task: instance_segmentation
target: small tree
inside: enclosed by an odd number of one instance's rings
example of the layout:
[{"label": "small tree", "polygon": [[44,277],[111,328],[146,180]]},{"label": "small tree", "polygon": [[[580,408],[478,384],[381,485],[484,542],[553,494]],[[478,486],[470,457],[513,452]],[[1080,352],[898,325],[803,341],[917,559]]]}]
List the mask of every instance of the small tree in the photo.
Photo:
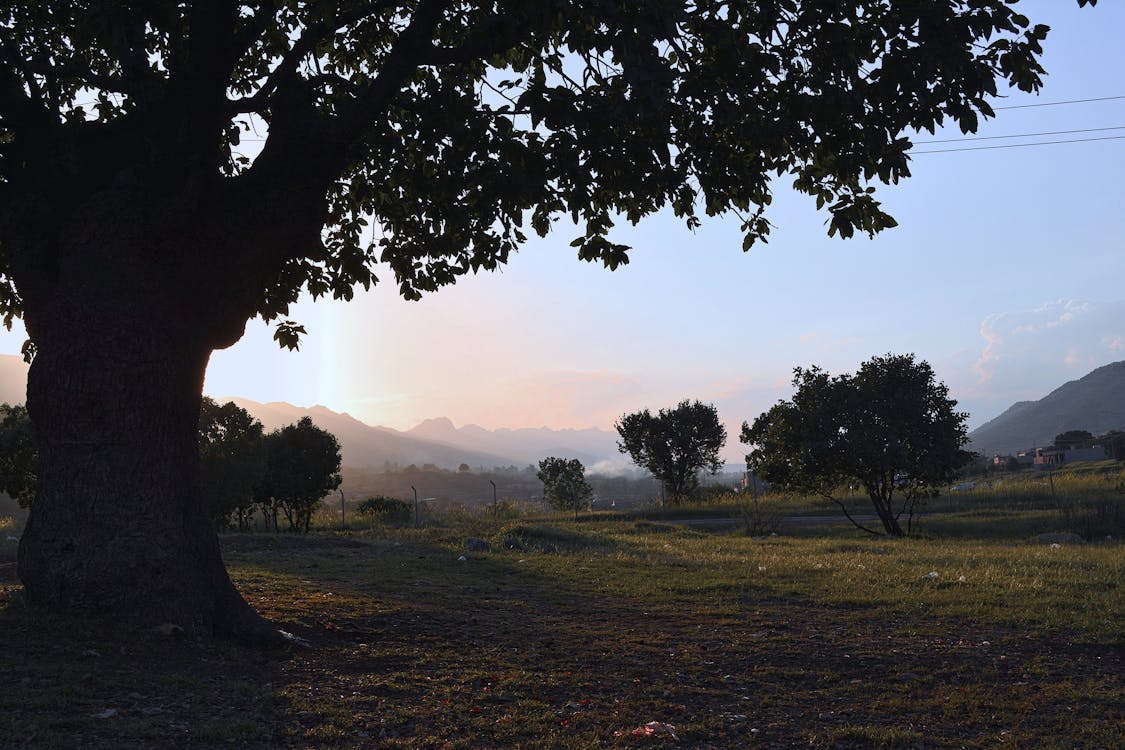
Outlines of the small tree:
[{"label": "small tree", "polygon": [[593,490],[584,477],[585,470],[583,464],[577,459],[569,459],[549,457],[540,461],[537,476],[544,484],[544,496],[553,508],[560,510],[573,509],[577,521],[579,510],[589,508],[593,494]]},{"label": "small tree", "polygon": [[704,468],[714,475],[722,465],[719,453],[725,443],[726,431],[719,421],[716,408],[712,405],[684,400],[674,409],[662,409],[654,417],[648,409],[623,416],[614,426],[622,439],[618,443],[619,450],[629,455],[633,462],[651,473],[654,477],[663,482],[674,503],[678,503],[688,498],[698,486],[698,473]]},{"label": "small tree", "polygon": [[285,514],[291,531],[308,532],[312,513],[325,495],[338,487],[342,480],[340,473],[340,446],[334,435],[314,425],[310,417],[303,417],[299,422],[268,434],[265,438],[266,468],[265,475],[255,488],[255,497],[276,531],[279,511]]},{"label": "small tree", "polygon": [[26,409],[23,405],[10,405],[0,403],[0,490],[12,497],[21,507],[26,508],[32,504],[36,489],[36,475],[37,451],[33,428]]},{"label": "small tree", "polygon": [[1098,441],[1106,450],[1109,457],[1117,461],[1125,460],[1125,432],[1117,430],[1111,430],[1099,436]]},{"label": "small tree", "polygon": [[232,402],[220,405],[211,398],[204,397],[201,406],[199,426],[199,438],[201,485],[204,499],[207,503],[213,520],[218,528],[228,528],[233,514],[240,531],[245,529],[255,503],[254,489],[265,473],[265,452],[263,442],[263,425],[248,412]]},{"label": "small tree", "polygon": [[1094,441],[1094,436],[1089,431],[1083,430],[1067,430],[1055,436],[1053,443],[1054,448],[1058,450],[1067,450],[1085,448],[1090,447]]},{"label": "small tree", "polygon": [[906,512],[911,531],[916,503],[951,482],[957,471],[972,458],[962,447],[967,441],[965,422],[967,414],[954,411],[957,402],[948,398],[948,387],[937,381],[927,361],[915,362],[913,355],[888,355],[866,361],[855,375],[831,377],[820,368],[795,369],[793,384],[797,390],[792,401],[782,401],[756,419],[752,426],[744,422],[740,441],[755,446],[747,458],[747,467],[767,481],[789,489],[816,494],[836,502],[856,527],[873,534],[879,533],[856,520],[837,496],[839,489],[854,479],[864,487],[888,536],[904,536],[898,519]]}]

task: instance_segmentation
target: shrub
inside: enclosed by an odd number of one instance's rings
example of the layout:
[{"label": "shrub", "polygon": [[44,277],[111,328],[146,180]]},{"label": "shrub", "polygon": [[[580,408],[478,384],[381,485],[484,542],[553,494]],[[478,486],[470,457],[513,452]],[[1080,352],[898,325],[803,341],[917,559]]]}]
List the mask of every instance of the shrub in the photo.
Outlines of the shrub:
[{"label": "shrub", "polygon": [[572,552],[605,545],[604,543],[587,535],[549,525],[514,522],[504,525],[494,536],[494,545],[504,549],[553,553],[565,551]]},{"label": "shrub", "polygon": [[371,496],[362,501],[357,507],[357,512],[362,515],[372,517],[382,521],[399,523],[408,521],[413,515],[413,506],[410,502],[384,496]]}]

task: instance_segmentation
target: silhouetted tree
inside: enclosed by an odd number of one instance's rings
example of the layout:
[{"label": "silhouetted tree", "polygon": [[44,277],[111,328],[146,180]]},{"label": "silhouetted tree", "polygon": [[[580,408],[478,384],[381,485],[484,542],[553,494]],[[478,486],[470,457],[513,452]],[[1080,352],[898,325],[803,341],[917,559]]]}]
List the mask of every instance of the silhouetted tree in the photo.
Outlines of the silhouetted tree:
[{"label": "silhouetted tree", "polygon": [[36,490],[36,474],[37,452],[33,426],[24,405],[10,405],[0,403],[0,491],[5,492],[24,508],[31,506]]},{"label": "silhouetted tree", "polygon": [[312,514],[325,496],[341,484],[340,466],[341,460],[339,443],[333,434],[314,425],[310,417],[303,417],[296,424],[287,426],[266,435],[264,440],[266,459],[265,473],[254,490],[255,497],[265,513],[272,518],[275,532],[277,528],[278,512],[283,512],[288,522],[290,530],[308,532]]},{"label": "silhouetted tree", "polygon": [[1085,448],[1090,447],[1094,441],[1094,436],[1089,431],[1083,430],[1067,430],[1055,436],[1053,443],[1054,449],[1063,450]]},{"label": "silhouetted tree", "polygon": [[744,422],[740,440],[754,447],[747,457],[747,468],[775,485],[824,497],[837,502],[854,525],[872,534],[880,533],[857,521],[838,498],[840,489],[855,480],[865,488],[886,534],[899,537],[904,533],[898,519],[906,512],[911,525],[917,500],[933,495],[953,480],[958,469],[972,460],[972,454],[961,448],[967,441],[966,414],[955,411],[956,401],[948,398],[948,388],[936,380],[932,369],[926,361],[916,362],[913,355],[888,355],[863,362],[856,374],[831,377],[820,368],[796,368],[792,383],[797,389],[791,401],[782,401],[757,418],[752,426]]},{"label": "silhouetted tree", "polygon": [[540,461],[537,476],[543,483],[544,498],[555,508],[561,510],[573,510],[577,521],[579,510],[589,508],[593,493],[592,487],[586,482],[584,465],[577,459],[566,459],[554,457],[549,457]]},{"label": "silhouetted tree", "polygon": [[[294,348],[303,329],[287,313],[302,293],[346,299],[375,282],[378,263],[409,299],[505,261],[525,240],[525,225],[542,236],[563,216],[578,224],[577,256],[614,268],[628,261],[628,247],[610,238],[611,226],[668,209],[692,228],[702,216],[738,212],[747,247],[767,234],[772,179],[781,174],[828,211],[828,234],[873,233],[894,224],[868,187],[908,177],[909,132],[951,121],[965,133],[976,129],[1001,79],[1030,92],[1041,86],[1040,43],[1047,33],[999,0],[891,4],[869,0],[834,3],[510,0],[482,3],[433,0],[246,2],[188,0],[111,3],[12,0],[0,12],[0,318],[22,315],[35,353],[28,380],[28,409],[38,431],[40,492],[20,542],[19,571],[28,600],[46,609],[178,623],[194,633],[219,629],[246,639],[277,642],[282,638],[253,612],[230,584],[200,491],[196,432],[205,367],[211,352],[237,342],[251,316],[277,322],[277,342]],[[239,144],[248,131],[264,139],[256,157]],[[114,544],[104,543],[103,528],[122,529]]]},{"label": "silhouetted tree", "polygon": [[1110,458],[1119,461],[1125,460],[1125,432],[1117,430],[1111,430],[1098,437],[1097,442],[1105,448]]},{"label": "silhouetted tree", "polygon": [[254,488],[263,476],[266,467],[262,424],[232,401],[221,405],[205,396],[202,400],[199,424],[200,475],[203,497],[218,528],[228,528],[232,514],[240,530],[244,530],[255,505]]},{"label": "silhouetted tree", "polygon": [[661,409],[654,417],[648,409],[639,412],[623,415],[615,427],[622,440],[618,441],[619,450],[628,455],[636,465],[646,470],[663,483],[674,504],[686,500],[699,485],[698,474],[702,469],[714,474],[722,465],[719,453],[726,441],[726,432],[713,405],[684,400],[673,409]]}]

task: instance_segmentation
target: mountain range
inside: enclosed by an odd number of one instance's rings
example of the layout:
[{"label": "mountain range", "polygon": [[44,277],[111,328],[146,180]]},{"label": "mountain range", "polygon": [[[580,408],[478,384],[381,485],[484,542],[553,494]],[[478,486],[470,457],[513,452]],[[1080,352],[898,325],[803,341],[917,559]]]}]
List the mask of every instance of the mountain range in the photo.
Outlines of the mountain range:
[{"label": "mountain range", "polygon": [[[599,429],[569,429],[529,428],[489,430],[476,425],[455,426],[445,417],[426,420],[406,432],[367,424],[345,413],[338,413],[323,406],[301,407],[282,402],[261,403],[241,398],[223,399],[237,402],[271,430],[310,416],[316,424],[335,434],[341,443],[345,467],[379,469],[387,465],[429,464],[454,469],[465,463],[473,469],[532,464],[549,455],[580,459],[585,466],[605,472],[619,472],[631,466],[617,449],[617,433]],[[1052,443],[1054,436],[1068,430],[1087,430],[1096,435],[1112,430],[1125,430],[1125,360],[1100,367],[1081,378],[1062,385],[1038,401],[1019,402],[969,434],[972,449],[984,455],[1007,454]],[[0,355],[0,402],[21,403],[25,400],[27,367],[19,356]]]},{"label": "mountain range", "polygon": [[1039,400],[1017,402],[1000,415],[969,433],[971,449],[985,455],[1012,455],[1021,450],[1050,445],[1055,436],[1069,430],[1086,430],[1097,436],[1111,430],[1125,430],[1125,360],[1097,368],[1083,377],[1066,383]]},{"label": "mountain range", "polygon": [[346,413],[338,413],[323,406],[301,407],[282,402],[262,403],[237,397],[217,399],[222,403],[230,399],[258,419],[268,431],[295,422],[304,416],[310,416],[315,424],[333,433],[340,440],[343,464],[355,468],[382,468],[389,463],[403,466],[433,464],[439,467],[454,469],[465,463],[474,469],[533,464],[547,456],[578,458],[588,467],[609,461],[624,462],[616,448],[616,433],[595,429],[586,430],[537,428],[487,430],[476,425],[467,425],[457,429],[448,418],[429,419],[407,431],[365,424]]},{"label": "mountain range", "polygon": [[[429,419],[406,431],[366,424],[346,413],[336,412],[323,406],[301,407],[283,402],[262,403],[238,397],[223,397],[220,402],[232,400],[262,422],[267,431],[294,423],[304,416],[310,416],[314,423],[336,435],[340,442],[344,466],[356,468],[382,469],[389,464],[402,466],[432,464],[442,468],[457,469],[463,462],[473,469],[528,465],[548,456],[577,458],[589,467],[604,461],[622,468],[628,465],[616,448],[616,433],[597,429],[564,429],[534,428],[487,430],[474,424],[456,428],[448,418]],[[17,355],[0,355],[0,403],[24,403],[28,365]]]}]

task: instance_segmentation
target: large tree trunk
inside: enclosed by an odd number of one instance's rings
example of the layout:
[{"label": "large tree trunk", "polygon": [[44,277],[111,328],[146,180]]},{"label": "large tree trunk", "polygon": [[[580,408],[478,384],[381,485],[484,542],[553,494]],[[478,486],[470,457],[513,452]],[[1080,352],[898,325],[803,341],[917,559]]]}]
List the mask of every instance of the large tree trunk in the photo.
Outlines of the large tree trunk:
[{"label": "large tree trunk", "polygon": [[123,618],[143,627],[171,622],[198,636],[220,631],[250,641],[278,641],[281,637],[251,610],[232,585],[223,565],[217,537],[200,494],[197,428],[202,385],[210,349],[192,338],[183,322],[139,319],[56,306],[52,319],[36,321],[37,351],[28,376],[28,407],[36,426],[39,449],[39,488],[19,549],[19,573],[30,601],[56,611]]},{"label": "large tree trunk", "polygon": [[284,638],[250,608],[233,586],[223,564],[217,537],[201,495],[197,433],[204,372],[211,350],[237,342],[253,309],[253,290],[263,283],[241,249],[256,246],[238,232],[248,214],[220,195],[185,199],[160,193],[143,181],[122,180],[75,207],[63,221],[32,213],[51,200],[27,198],[22,222],[16,209],[7,212],[4,238],[24,305],[27,330],[37,349],[28,377],[28,406],[39,446],[38,491],[19,549],[19,574],[30,602],[56,612],[114,618],[140,627],[172,622],[194,635],[220,633],[256,643],[280,643]]}]

